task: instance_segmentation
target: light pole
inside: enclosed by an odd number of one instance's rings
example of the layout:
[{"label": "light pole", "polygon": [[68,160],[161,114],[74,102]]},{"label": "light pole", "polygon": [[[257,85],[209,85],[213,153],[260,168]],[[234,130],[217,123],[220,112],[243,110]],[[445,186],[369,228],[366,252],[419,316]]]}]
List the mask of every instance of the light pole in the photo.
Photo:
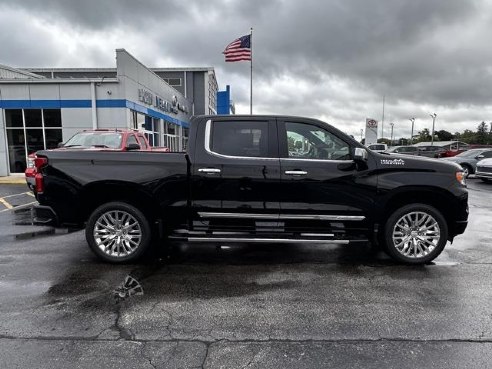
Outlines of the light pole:
[{"label": "light pole", "polygon": [[391,133],[390,146],[393,146],[393,135],[394,123],[390,123],[391,129]]},{"label": "light pole", "polygon": [[411,135],[411,144],[413,144],[413,138],[414,124],[415,118],[412,118],[408,119],[412,122]]},{"label": "light pole", "polygon": [[361,144],[363,139],[363,134],[364,130],[362,129],[360,129],[361,139]]},{"label": "light pole", "polygon": [[431,137],[431,146],[433,146],[434,138],[435,118],[436,120],[437,114],[435,113],[429,115],[433,118],[432,130]]}]

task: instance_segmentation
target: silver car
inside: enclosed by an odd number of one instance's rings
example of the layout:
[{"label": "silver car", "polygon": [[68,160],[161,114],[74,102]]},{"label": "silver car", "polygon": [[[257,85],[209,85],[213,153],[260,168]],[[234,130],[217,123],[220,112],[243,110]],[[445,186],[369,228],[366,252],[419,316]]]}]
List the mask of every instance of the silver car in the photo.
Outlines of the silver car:
[{"label": "silver car", "polygon": [[413,146],[395,146],[385,151],[385,152],[390,154],[394,153],[397,154],[414,155],[418,155],[419,150],[418,149],[417,147]]},{"label": "silver car", "polygon": [[460,164],[462,167],[466,178],[469,174],[473,174],[476,172],[476,168],[478,161],[487,158],[492,158],[492,148],[479,148],[475,149],[471,149],[463,152],[453,157],[448,157],[440,159],[454,162]]},{"label": "silver car", "polygon": [[479,178],[485,182],[487,182],[492,183],[492,159],[483,159],[477,163],[476,176],[478,178]]}]

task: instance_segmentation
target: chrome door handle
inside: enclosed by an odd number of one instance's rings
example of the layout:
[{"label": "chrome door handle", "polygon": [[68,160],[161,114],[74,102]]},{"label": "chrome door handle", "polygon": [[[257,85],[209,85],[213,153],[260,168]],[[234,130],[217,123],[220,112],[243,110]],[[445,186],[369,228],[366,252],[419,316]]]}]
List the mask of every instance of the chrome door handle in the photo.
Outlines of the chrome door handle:
[{"label": "chrome door handle", "polygon": [[216,174],[221,173],[221,169],[213,168],[200,168],[199,167],[198,172],[210,174]]},{"label": "chrome door handle", "polygon": [[292,170],[288,171],[285,171],[285,174],[288,175],[307,175],[308,173],[307,171],[299,170]]}]

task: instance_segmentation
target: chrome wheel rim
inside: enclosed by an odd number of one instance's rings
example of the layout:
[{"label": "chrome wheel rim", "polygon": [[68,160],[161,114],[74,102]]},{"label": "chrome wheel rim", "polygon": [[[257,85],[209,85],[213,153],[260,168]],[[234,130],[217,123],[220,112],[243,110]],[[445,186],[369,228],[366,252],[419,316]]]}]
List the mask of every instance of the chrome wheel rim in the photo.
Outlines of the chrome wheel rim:
[{"label": "chrome wheel rim", "polygon": [[406,257],[413,258],[422,258],[430,254],[438,245],[440,238],[440,228],[438,223],[434,217],[426,212],[418,211],[408,213],[400,217],[393,228],[392,238],[395,249],[401,254]]},{"label": "chrome wheel rim", "polygon": [[467,178],[469,174],[469,170],[467,166],[463,166],[462,169],[463,167],[463,174],[465,178]]},{"label": "chrome wheel rim", "polygon": [[97,220],[94,227],[93,235],[98,248],[107,255],[112,257],[121,258],[125,257],[135,252],[140,245],[142,238],[142,232],[141,227],[137,219],[127,212],[119,210],[112,210],[102,214]]}]

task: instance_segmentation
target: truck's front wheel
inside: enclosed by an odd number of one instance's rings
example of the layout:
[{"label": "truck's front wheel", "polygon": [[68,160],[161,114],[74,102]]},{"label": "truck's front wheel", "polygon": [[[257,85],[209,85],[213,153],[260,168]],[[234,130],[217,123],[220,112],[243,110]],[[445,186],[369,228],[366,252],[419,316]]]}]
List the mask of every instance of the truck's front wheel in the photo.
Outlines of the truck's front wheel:
[{"label": "truck's front wheel", "polygon": [[137,260],[149,248],[151,241],[151,229],[148,221],[142,212],[132,205],[122,202],[112,202],[101,205],[91,214],[86,227],[86,239],[92,251],[100,258],[108,262],[115,263],[124,263]]},{"label": "truck's front wheel", "polygon": [[385,249],[392,258],[405,263],[414,264],[421,264],[429,262],[438,256],[442,251],[447,243],[448,233],[447,223],[442,215],[438,210],[431,206],[423,204],[410,204],[397,209],[388,219],[385,225],[384,233],[385,243]]}]

